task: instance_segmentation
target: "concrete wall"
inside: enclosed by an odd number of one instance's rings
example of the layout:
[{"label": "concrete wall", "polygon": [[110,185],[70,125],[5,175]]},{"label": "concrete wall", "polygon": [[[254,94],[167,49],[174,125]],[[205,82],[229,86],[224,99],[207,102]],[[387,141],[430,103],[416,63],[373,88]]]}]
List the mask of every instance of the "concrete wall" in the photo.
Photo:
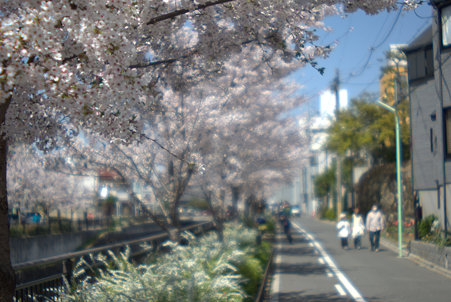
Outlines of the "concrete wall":
[{"label": "concrete wall", "polygon": [[439,266],[446,269],[450,270],[449,262],[451,259],[451,247],[439,247],[430,243],[419,241],[410,241],[410,252]]},{"label": "concrete wall", "polygon": [[[58,235],[46,235],[27,238],[10,238],[11,254],[11,261],[13,265],[16,264],[50,257],[76,251],[94,237],[98,237],[95,243],[92,247],[97,247],[112,244],[118,242],[137,239],[145,237],[155,233],[161,232],[161,228],[157,225],[153,223],[145,223],[131,226],[106,233],[104,230],[79,232],[75,233],[69,233]],[[182,222],[185,227],[193,222]]]},{"label": "concrete wall", "polygon": [[153,223],[147,223],[145,224],[135,225],[115,231],[104,234],[96,241],[95,247],[112,244],[117,242],[126,241],[137,239],[141,238],[154,233],[160,232],[163,230],[159,226]]},{"label": "concrete wall", "polygon": [[[422,83],[423,85],[415,86],[411,85],[410,91],[411,109],[411,140],[414,190],[437,189],[436,180],[443,184],[443,145],[441,113],[442,111],[437,97],[435,97],[435,83],[433,79]],[[435,121],[430,117],[435,115]]]},{"label": "concrete wall", "polygon": [[60,255],[66,253],[75,251],[79,248],[86,242],[98,234],[101,231],[86,231],[84,232],[70,233],[58,235],[45,235],[28,238],[10,238],[11,258],[12,265],[16,264],[40,259]]}]

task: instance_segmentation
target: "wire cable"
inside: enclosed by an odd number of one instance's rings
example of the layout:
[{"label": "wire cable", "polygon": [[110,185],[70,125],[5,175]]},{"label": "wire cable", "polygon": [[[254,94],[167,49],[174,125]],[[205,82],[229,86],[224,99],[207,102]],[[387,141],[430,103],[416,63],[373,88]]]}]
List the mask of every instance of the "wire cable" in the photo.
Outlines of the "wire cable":
[{"label": "wire cable", "polygon": [[364,73],[366,70],[375,51],[376,50],[384,44],[388,39],[392,33],[396,25],[399,20],[403,7],[404,6],[401,6],[397,14],[395,19],[390,28],[388,32],[385,36],[384,39],[375,46],[370,47],[370,52],[365,63],[358,73],[350,73],[346,79],[347,82],[350,78],[358,76]]}]

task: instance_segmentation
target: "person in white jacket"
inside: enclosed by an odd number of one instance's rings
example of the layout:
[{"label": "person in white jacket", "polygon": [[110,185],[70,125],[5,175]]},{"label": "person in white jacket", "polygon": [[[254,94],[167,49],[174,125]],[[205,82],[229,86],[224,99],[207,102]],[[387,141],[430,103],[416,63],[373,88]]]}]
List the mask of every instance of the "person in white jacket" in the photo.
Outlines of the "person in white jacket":
[{"label": "person in white jacket", "polygon": [[367,215],[366,222],[366,227],[368,231],[369,235],[369,239],[371,246],[371,251],[374,251],[378,252],[379,250],[379,243],[381,230],[383,230],[385,222],[384,217],[382,213],[379,209],[377,205],[373,205],[372,209],[371,210]]},{"label": "person in white jacket", "polygon": [[352,217],[352,222],[351,220],[352,226],[352,236],[354,243],[354,248],[357,249],[361,249],[361,239],[364,234],[365,230],[365,225],[364,220],[362,216],[359,211],[359,208],[355,208]]},{"label": "person in white jacket", "polygon": [[350,224],[347,218],[345,213],[341,213],[340,215],[340,219],[337,224],[336,226],[338,231],[338,237],[340,238],[341,242],[341,247],[344,249],[348,249],[348,237],[350,236],[351,228]]}]

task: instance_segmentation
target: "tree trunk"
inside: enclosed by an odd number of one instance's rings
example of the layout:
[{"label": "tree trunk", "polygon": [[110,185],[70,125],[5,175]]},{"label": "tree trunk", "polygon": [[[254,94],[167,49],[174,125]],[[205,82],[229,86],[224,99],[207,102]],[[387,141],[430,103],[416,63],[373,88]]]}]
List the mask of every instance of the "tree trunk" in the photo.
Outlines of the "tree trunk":
[{"label": "tree trunk", "polygon": [[240,192],[240,188],[237,186],[232,186],[231,191],[232,189],[232,217],[234,217],[237,215],[238,209],[238,204]]},{"label": "tree trunk", "polygon": [[217,211],[214,206],[212,200],[212,196],[211,192],[207,193],[204,192],[204,196],[207,202],[209,209],[212,214],[213,219],[215,227],[215,233],[216,231],[218,241],[222,243],[224,242],[224,217],[221,213],[221,210]]},{"label": "tree trunk", "polygon": [[246,219],[249,218],[250,214],[250,208],[253,196],[251,195],[249,196],[245,199],[244,210],[244,216]]},{"label": "tree trunk", "polygon": [[15,286],[15,275],[11,265],[10,256],[9,228],[8,213],[7,188],[7,142],[3,135],[0,139],[0,301],[11,301],[14,294]]}]

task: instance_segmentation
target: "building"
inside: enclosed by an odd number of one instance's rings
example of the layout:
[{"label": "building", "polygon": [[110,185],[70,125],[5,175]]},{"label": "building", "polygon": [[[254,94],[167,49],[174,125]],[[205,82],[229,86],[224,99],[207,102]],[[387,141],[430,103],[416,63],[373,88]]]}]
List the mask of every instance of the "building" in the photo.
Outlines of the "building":
[{"label": "building", "polygon": [[[330,119],[335,117],[336,109],[336,96],[334,91],[330,90],[326,90],[321,93],[319,98],[320,102],[319,115],[320,118],[330,118]],[[339,93],[339,110],[348,108],[348,91],[345,89],[340,89],[338,95]]]},{"label": "building", "polygon": [[451,72],[451,1],[431,1],[434,7],[434,17],[431,25],[404,49],[408,63],[408,72],[412,142],[411,146],[413,187],[417,200],[417,208],[423,217],[433,214],[439,217],[442,228],[446,231],[450,228],[449,218],[451,213],[451,94],[450,86]]},{"label": "building", "polygon": [[[307,122],[309,146],[309,159],[301,164],[298,178],[295,183],[295,187],[294,191],[304,212],[310,215],[314,215],[323,202],[329,203],[333,200],[323,201],[317,200],[314,193],[314,178],[329,169],[335,159],[335,155],[330,153],[324,148],[327,140],[327,131],[330,126],[332,121],[335,117],[335,113],[337,102],[335,93],[330,90],[325,90],[320,94],[319,101],[319,114],[314,116],[309,116]],[[346,89],[339,89],[339,109],[345,109],[348,107],[348,94]]]},{"label": "building", "polygon": [[399,101],[407,97],[408,92],[407,89],[407,61],[404,54],[402,53],[401,49],[405,48],[409,45],[403,44],[392,44],[387,54],[387,62],[379,82],[380,90],[380,96],[383,101],[391,106],[395,106],[395,98]]},{"label": "building", "polygon": [[133,185],[128,182],[120,175],[112,169],[101,169],[98,173],[98,184],[97,182],[99,197],[99,204],[102,209],[103,214],[106,216],[131,216],[135,215],[137,205],[130,198],[129,193]]}]

